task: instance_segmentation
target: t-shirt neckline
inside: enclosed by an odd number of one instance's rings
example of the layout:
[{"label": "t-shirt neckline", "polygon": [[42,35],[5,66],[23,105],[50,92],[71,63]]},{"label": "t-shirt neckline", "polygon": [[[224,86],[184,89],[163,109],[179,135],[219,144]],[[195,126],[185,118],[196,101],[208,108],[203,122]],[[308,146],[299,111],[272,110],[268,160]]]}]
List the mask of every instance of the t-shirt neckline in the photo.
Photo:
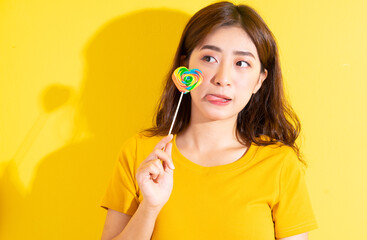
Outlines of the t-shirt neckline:
[{"label": "t-shirt neckline", "polygon": [[253,143],[252,142],[246,152],[242,157],[235,161],[234,162],[223,165],[213,166],[206,167],[195,163],[186,158],[179,150],[176,144],[176,135],[174,135],[172,142],[172,157],[175,165],[175,161],[178,161],[191,170],[198,172],[207,173],[216,173],[229,171],[234,170],[240,168],[244,165],[245,165],[250,161],[252,160],[255,155],[258,148],[258,146]]}]

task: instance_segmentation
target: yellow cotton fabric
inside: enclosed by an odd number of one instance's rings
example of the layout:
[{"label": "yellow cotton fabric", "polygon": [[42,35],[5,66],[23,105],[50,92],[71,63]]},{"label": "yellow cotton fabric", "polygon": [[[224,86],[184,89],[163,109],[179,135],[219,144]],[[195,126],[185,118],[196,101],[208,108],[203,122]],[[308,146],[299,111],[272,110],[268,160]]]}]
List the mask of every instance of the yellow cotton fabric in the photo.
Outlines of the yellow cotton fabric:
[{"label": "yellow cotton fabric", "polygon": [[[259,146],[252,144],[244,156],[238,160],[229,164],[210,167],[205,167],[194,163],[184,157],[177,148],[174,137],[173,142],[172,159],[175,166],[173,184],[173,190],[169,200],[162,209],[156,221],[152,239],[165,240],[225,239],[238,240],[267,240],[288,237],[312,230],[318,227],[313,211],[304,177],[304,171],[293,149],[280,143],[268,146]],[[143,198],[136,180],[136,172],[139,165],[151,152],[162,137],[147,137],[136,135],[125,143],[120,152],[115,169],[103,200],[101,206],[131,215],[135,212]]]}]

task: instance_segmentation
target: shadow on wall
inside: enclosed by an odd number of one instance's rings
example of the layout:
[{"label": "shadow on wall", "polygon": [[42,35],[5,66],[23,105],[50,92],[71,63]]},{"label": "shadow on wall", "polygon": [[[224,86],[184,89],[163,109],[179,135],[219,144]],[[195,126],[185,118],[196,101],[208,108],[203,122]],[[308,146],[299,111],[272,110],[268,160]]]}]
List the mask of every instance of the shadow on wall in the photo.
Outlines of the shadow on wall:
[{"label": "shadow on wall", "polygon": [[[139,130],[150,126],[154,110],[162,88],[162,82],[171,65],[182,30],[189,18],[188,14],[168,9],[150,9],[129,14],[112,20],[100,28],[86,45],[84,50],[85,62],[84,74],[81,88],[79,105],[76,111],[75,131],[69,144],[39,160],[30,192],[25,196],[21,195],[22,187],[14,160],[10,160],[0,179],[0,239],[100,239],[106,211],[99,206],[108,182],[122,142]],[[93,137],[80,141],[72,141],[86,132]]]}]

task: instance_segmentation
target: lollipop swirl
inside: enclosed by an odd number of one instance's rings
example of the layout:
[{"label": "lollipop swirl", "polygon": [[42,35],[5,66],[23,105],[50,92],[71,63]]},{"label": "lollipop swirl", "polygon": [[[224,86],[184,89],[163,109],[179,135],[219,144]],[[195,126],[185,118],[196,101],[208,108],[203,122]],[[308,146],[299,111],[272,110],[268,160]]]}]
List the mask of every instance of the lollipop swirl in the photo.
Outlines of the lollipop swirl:
[{"label": "lollipop swirl", "polygon": [[202,77],[202,72],[198,69],[192,69],[190,70],[185,67],[179,67],[174,71],[172,75],[172,79],[174,83],[180,92],[185,93],[185,94],[192,90],[201,84],[203,76]]}]

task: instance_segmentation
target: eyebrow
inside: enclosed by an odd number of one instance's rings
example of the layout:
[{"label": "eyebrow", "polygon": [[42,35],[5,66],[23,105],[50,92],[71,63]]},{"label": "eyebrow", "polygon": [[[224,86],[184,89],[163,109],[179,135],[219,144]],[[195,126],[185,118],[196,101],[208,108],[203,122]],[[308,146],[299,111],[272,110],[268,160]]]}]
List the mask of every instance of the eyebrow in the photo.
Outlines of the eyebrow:
[{"label": "eyebrow", "polygon": [[[200,50],[207,49],[213,50],[218,52],[222,52],[222,50],[218,47],[211,45],[204,45],[204,46],[200,48]],[[251,56],[252,58],[256,59],[254,55],[250,52],[240,51],[234,51],[234,54],[239,55],[247,56]]]}]

